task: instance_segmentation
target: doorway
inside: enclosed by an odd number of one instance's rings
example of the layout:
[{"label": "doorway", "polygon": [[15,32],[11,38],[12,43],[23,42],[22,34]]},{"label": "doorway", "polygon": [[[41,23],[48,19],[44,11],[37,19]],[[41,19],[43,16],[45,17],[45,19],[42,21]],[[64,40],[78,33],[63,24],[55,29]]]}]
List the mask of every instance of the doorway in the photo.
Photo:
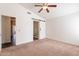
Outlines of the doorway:
[{"label": "doorway", "polygon": [[38,40],[39,38],[39,21],[33,21],[33,40]]},{"label": "doorway", "polygon": [[16,45],[15,42],[16,44],[16,29],[15,31],[16,25],[16,17],[14,17],[6,16],[2,15],[1,20],[1,24],[2,32],[1,30],[2,34],[2,48],[5,48]]}]

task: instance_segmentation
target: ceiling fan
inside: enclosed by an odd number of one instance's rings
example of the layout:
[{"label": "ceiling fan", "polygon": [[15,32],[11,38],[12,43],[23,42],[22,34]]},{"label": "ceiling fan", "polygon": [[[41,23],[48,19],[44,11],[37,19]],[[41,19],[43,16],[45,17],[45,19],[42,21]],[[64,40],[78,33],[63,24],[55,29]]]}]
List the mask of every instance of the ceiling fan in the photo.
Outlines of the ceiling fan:
[{"label": "ceiling fan", "polygon": [[35,7],[41,7],[41,8],[38,12],[40,13],[44,8],[47,12],[48,14],[50,12],[48,8],[49,7],[57,7],[57,5],[48,5],[48,3],[44,3],[41,5],[35,5]]}]

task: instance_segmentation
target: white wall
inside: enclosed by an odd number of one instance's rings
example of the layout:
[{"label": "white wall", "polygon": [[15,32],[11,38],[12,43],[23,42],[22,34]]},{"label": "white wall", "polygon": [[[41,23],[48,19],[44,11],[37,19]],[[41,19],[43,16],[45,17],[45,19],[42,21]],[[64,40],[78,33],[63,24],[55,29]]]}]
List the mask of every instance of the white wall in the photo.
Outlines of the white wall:
[{"label": "white wall", "polygon": [[75,12],[77,13],[72,13],[67,15],[56,18],[53,18],[49,20],[48,19],[46,25],[47,33],[47,38],[53,39],[65,42],[77,45],[79,45],[79,12]]},{"label": "white wall", "polygon": [[7,16],[3,16],[0,18],[2,18],[1,22],[2,20],[2,43],[6,43],[11,42],[11,18]]},{"label": "white wall", "polygon": [[[16,45],[28,42],[33,41],[33,20],[30,18],[43,19],[41,18],[37,15],[31,12],[32,11],[29,11],[33,14],[28,15],[30,14],[26,14],[28,13],[26,12],[30,10],[25,9],[25,8],[18,4],[13,4],[15,3],[11,4],[5,3],[3,4],[4,3],[0,4],[0,6],[1,12],[0,10],[1,14],[1,15],[5,15],[13,17],[16,17]],[[0,18],[0,20],[1,20],[1,19]]]}]

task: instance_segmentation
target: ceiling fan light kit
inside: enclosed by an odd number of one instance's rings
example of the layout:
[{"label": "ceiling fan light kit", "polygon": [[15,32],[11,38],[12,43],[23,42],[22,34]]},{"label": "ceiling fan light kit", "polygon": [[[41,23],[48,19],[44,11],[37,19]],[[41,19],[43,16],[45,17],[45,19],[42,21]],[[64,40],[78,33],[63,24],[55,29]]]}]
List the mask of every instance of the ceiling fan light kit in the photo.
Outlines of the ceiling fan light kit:
[{"label": "ceiling fan light kit", "polygon": [[43,9],[47,9],[49,7],[47,6],[43,6]]}]

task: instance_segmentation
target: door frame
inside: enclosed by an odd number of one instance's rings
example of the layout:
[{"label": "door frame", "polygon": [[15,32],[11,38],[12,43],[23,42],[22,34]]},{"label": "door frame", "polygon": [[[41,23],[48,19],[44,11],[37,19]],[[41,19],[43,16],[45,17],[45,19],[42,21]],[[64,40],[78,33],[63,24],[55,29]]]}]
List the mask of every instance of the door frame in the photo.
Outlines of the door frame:
[{"label": "door frame", "polygon": [[[2,48],[2,43],[3,45],[2,40],[2,16],[6,17],[15,18],[15,24],[16,24],[16,17],[11,16],[1,15],[1,50]],[[12,45],[13,43],[13,41],[11,36],[10,35],[11,40],[10,38],[11,42]],[[11,31],[10,29],[12,35],[12,24],[10,25],[11,27]],[[16,44],[16,38],[15,40],[15,46]],[[11,19],[10,23],[12,21]],[[14,46],[13,44],[12,46]],[[16,26],[16,25],[15,25],[15,26]]]},{"label": "door frame", "polygon": [[33,41],[34,39],[34,22],[38,22],[38,39],[36,40],[39,40],[40,36],[40,21],[36,20],[34,20],[33,23]]}]

